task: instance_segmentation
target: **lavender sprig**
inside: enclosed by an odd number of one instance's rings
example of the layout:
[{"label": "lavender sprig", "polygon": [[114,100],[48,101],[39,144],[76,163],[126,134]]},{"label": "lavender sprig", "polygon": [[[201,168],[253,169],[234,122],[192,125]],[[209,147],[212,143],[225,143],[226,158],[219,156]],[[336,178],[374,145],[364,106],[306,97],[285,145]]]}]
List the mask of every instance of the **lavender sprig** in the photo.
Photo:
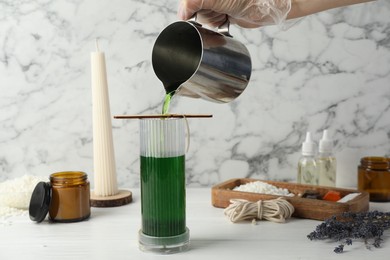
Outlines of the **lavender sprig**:
[{"label": "lavender sprig", "polygon": [[334,216],[326,220],[316,227],[315,231],[311,232],[307,237],[311,240],[322,240],[329,239],[335,241],[342,242],[334,250],[335,253],[340,253],[344,252],[344,245],[352,245],[352,239],[358,240],[359,239],[363,240],[367,248],[371,248],[371,245],[376,248],[380,247],[383,241],[382,236],[385,230],[389,229],[390,225],[390,212],[370,211],[372,212],[354,213],[344,213],[338,216]]}]

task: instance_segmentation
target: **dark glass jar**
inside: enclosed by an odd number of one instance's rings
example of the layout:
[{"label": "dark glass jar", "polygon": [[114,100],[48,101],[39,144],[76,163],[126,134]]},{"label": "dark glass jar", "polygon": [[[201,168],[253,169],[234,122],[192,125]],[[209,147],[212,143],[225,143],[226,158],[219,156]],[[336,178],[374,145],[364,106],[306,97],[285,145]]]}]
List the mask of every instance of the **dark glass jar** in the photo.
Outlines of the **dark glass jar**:
[{"label": "dark glass jar", "polygon": [[358,167],[358,189],[360,190],[369,192],[370,197],[370,201],[377,202],[386,202],[390,201],[390,158],[380,157],[366,157],[362,158]]},{"label": "dark glass jar", "polygon": [[86,173],[82,172],[61,172],[50,174],[50,182],[52,189],[52,196],[49,211],[49,216],[52,221],[61,222],[77,222],[89,218],[90,214],[90,185]]}]

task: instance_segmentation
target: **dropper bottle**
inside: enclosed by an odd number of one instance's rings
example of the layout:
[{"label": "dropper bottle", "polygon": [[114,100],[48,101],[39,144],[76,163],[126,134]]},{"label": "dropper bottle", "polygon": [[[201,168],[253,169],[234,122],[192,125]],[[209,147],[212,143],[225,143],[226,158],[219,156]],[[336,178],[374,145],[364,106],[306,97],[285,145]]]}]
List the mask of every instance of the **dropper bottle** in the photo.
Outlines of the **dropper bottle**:
[{"label": "dropper bottle", "polygon": [[316,146],[311,137],[311,133],[307,131],[305,140],[302,144],[302,156],[299,161],[298,164],[298,169],[297,182],[303,184],[318,185],[318,181],[317,168],[315,158],[315,148]]},{"label": "dropper bottle", "polygon": [[318,156],[316,160],[318,169],[319,179],[319,185],[324,186],[336,186],[336,159],[332,152],[333,148],[333,142],[329,136],[328,130],[323,130],[323,136],[319,143],[319,152]]}]

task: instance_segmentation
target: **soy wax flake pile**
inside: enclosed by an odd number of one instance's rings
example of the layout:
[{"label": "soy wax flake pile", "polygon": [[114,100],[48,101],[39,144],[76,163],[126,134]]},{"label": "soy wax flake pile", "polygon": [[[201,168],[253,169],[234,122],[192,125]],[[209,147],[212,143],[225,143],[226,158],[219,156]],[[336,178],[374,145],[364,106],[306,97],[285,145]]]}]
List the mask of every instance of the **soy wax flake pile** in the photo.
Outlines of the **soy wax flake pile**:
[{"label": "soy wax flake pile", "polygon": [[39,181],[43,181],[47,180],[47,177],[42,176],[24,175],[23,176],[1,182],[0,183],[0,222],[10,217],[14,216],[18,216],[27,215],[27,212],[32,192],[35,186]]},{"label": "soy wax flake pile", "polygon": [[294,194],[289,192],[288,190],[283,188],[279,188],[273,185],[260,181],[253,181],[255,182],[250,182],[236,187],[232,190],[238,191],[249,192],[266,194],[273,195],[287,196],[291,197],[295,196]]}]

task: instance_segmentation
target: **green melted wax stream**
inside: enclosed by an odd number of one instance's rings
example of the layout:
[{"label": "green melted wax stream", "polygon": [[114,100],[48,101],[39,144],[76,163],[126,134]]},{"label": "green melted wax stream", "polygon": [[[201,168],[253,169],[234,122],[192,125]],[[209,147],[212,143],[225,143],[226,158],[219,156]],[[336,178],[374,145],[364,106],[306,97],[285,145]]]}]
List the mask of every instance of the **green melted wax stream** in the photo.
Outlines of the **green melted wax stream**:
[{"label": "green melted wax stream", "polygon": [[173,96],[175,92],[176,91],[172,91],[172,92],[167,93],[165,96],[163,104],[162,113],[163,115],[168,114],[170,103]]}]

